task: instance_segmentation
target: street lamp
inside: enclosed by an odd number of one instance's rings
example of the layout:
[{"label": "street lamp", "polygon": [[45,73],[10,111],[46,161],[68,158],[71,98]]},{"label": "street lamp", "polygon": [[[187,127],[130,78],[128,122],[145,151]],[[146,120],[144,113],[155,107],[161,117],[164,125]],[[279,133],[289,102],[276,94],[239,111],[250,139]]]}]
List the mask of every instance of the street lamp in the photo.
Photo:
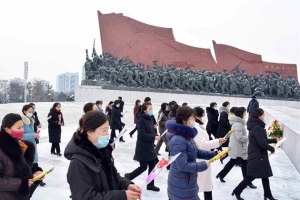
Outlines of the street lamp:
[{"label": "street lamp", "polygon": [[28,62],[26,62],[28,61],[24,62],[24,103],[28,102],[27,101],[27,95],[26,93],[27,89],[26,91],[27,87],[28,71]]}]

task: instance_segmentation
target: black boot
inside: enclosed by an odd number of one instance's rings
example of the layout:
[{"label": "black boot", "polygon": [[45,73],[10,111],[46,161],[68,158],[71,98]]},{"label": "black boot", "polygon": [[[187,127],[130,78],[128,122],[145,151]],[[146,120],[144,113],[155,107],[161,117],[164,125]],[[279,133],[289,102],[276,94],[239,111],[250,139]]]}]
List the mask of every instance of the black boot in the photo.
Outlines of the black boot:
[{"label": "black boot", "polygon": [[149,186],[148,184],[147,189],[148,190],[159,192],[160,190],[161,189],[157,187],[153,185],[154,186]]},{"label": "black boot", "polygon": [[241,195],[234,192],[232,194],[233,197],[235,195],[237,199],[238,200],[245,200],[239,196]]},{"label": "black boot", "polygon": [[213,200],[212,195],[212,191],[208,192],[204,192],[204,200]]},{"label": "black boot", "polygon": [[222,178],[219,174],[215,177],[218,179],[219,178],[221,182],[225,183],[226,182],[223,178],[223,176]]},{"label": "black boot", "polygon": [[41,187],[42,185],[42,187],[46,185],[46,183],[42,181],[40,184]]},{"label": "black boot", "polygon": [[252,181],[248,186],[253,189],[256,189],[258,187],[254,185],[253,185]]}]

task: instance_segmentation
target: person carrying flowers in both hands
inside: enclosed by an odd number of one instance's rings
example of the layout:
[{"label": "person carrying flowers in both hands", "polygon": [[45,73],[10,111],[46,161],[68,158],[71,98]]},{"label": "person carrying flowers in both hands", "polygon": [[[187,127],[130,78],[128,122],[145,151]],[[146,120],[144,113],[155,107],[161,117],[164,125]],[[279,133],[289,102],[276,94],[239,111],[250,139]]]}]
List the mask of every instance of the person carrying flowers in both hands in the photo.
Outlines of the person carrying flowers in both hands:
[{"label": "person carrying flowers in both hands", "polygon": [[234,189],[232,195],[235,195],[238,200],[244,200],[240,196],[243,191],[247,186],[250,183],[257,178],[261,178],[264,191],[264,200],[276,200],[271,193],[269,181],[269,177],[273,176],[271,166],[269,160],[268,151],[274,154],[276,149],[268,144],[273,143],[277,143],[281,138],[273,139],[268,139],[266,130],[265,129],[265,121],[264,123],[265,115],[263,109],[257,108],[251,112],[251,116],[247,123],[247,127],[249,131],[249,135],[248,158],[248,164],[247,168],[248,172],[247,177],[245,177],[243,181]]},{"label": "person carrying flowers in both hands", "polygon": [[198,195],[199,189],[197,184],[197,180],[198,172],[204,171],[208,169],[211,163],[206,163],[205,161],[197,162],[196,159],[211,159],[218,153],[214,151],[207,151],[199,149],[198,148],[194,140],[194,139],[197,134],[197,130],[195,127],[195,114],[194,110],[187,106],[185,106],[178,109],[176,115],[176,120],[170,120],[166,122],[166,127],[168,131],[167,136],[170,142],[170,155],[174,156],[179,153],[181,153],[176,160],[171,164],[170,171],[168,177],[168,195],[169,199],[174,200],[180,200],[185,199],[194,200],[198,200],[200,199]]},{"label": "person carrying flowers in both hands", "polygon": [[[199,149],[209,151],[210,149],[214,149],[220,146],[226,142],[227,140],[223,138],[216,139],[212,140],[209,140],[209,136],[207,132],[203,126],[202,117],[206,116],[205,115],[205,111],[200,107],[195,107],[197,108],[194,108],[196,115],[195,113],[196,122],[196,126],[195,126],[198,132],[198,133],[194,139],[196,144]],[[199,190],[200,192],[204,192],[204,199],[207,200],[213,200],[212,196],[213,184],[211,174],[211,167],[209,167],[206,171],[198,173],[198,181],[197,179]],[[204,160],[197,160],[199,162]]]},{"label": "person carrying flowers in both hands", "polygon": [[83,126],[75,132],[71,140],[68,144],[65,150],[64,155],[70,162],[67,174],[67,180],[70,186],[73,200],[131,200],[141,198],[142,193],[141,188],[125,178],[121,177],[115,167],[111,152],[111,147],[109,144],[110,135],[109,134],[109,125],[107,117],[104,113],[97,111],[90,111],[83,116]]},{"label": "person carrying flowers in both hands", "polygon": [[[244,107],[240,107],[235,111],[235,115],[229,116],[229,120],[231,125],[232,125],[231,130],[233,131],[231,135],[230,136],[229,146],[231,149],[228,153],[230,160],[218,174],[215,178],[219,178],[221,182],[225,183],[224,177],[227,175],[237,162],[238,160],[240,161],[242,166],[241,167],[243,177],[244,179],[247,175],[247,159],[248,153],[247,155],[248,137],[247,132],[245,127],[246,123],[245,119],[246,115],[246,110]],[[256,189],[257,187],[252,184],[252,182],[251,181],[248,185],[251,189]]]},{"label": "person carrying flowers in both hands", "polygon": [[8,114],[3,118],[0,133],[0,200],[29,200],[35,190],[38,186],[40,184],[41,180],[33,182],[32,178],[42,173],[42,169],[37,167],[33,169],[33,164],[35,157],[35,147],[33,143],[29,141],[22,141],[24,133],[22,117],[19,114]]},{"label": "person carrying flowers in both hands", "polygon": [[48,126],[49,138],[49,142],[52,143],[51,151],[51,155],[52,154],[59,156],[62,156],[60,148],[61,136],[61,126],[64,126],[64,120],[63,116],[61,112],[61,104],[59,103],[54,103],[48,115]]}]

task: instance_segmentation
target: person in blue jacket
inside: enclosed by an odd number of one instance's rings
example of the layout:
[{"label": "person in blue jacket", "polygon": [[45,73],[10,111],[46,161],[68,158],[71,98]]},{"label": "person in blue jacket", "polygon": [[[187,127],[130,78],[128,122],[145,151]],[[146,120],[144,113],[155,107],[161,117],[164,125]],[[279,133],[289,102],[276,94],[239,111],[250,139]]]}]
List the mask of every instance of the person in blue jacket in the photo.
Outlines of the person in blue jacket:
[{"label": "person in blue jacket", "polygon": [[29,141],[34,144],[35,152],[34,159],[33,163],[34,165],[38,163],[38,155],[37,151],[36,140],[34,139],[39,139],[39,135],[37,133],[36,134],[34,129],[35,121],[33,118],[33,107],[30,105],[26,105],[22,107],[22,112],[21,116],[23,121],[24,135],[22,139],[23,140]]},{"label": "person in blue jacket", "polygon": [[248,114],[249,112],[249,117],[251,117],[251,113],[256,109],[259,108],[259,103],[256,98],[256,96],[252,96],[252,99],[249,103],[247,109]]},{"label": "person in blue jacket", "polygon": [[206,151],[198,149],[194,141],[194,137],[197,135],[197,131],[195,127],[195,111],[187,106],[185,106],[178,109],[177,111],[175,120],[170,120],[166,122],[166,127],[168,131],[167,136],[170,142],[170,155],[174,156],[179,153],[181,153],[177,159],[172,163],[168,177],[168,196],[170,200],[180,200],[185,199],[194,200],[198,200],[200,199],[198,195],[199,189],[197,183],[198,172],[204,171],[211,165],[204,161],[200,162],[196,162],[196,158],[201,159],[210,159],[218,153],[214,151]]}]

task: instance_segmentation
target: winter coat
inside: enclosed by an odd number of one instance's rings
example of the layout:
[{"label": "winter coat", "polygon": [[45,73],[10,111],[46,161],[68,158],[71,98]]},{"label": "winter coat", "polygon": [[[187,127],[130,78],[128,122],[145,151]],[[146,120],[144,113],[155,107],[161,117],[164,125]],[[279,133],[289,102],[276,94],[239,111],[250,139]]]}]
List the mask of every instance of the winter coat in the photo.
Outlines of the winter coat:
[{"label": "winter coat", "polygon": [[208,133],[209,134],[213,134],[215,136],[217,132],[218,126],[218,118],[219,114],[218,111],[213,108],[207,107],[206,109],[207,113],[208,121],[206,128],[206,129]]},{"label": "winter coat", "polygon": [[259,103],[256,99],[252,99],[249,103],[247,108],[247,112],[250,113],[251,113],[257,108],[259,108]]},{"label": "winter coat", "polygon": [[123,112],[124,106],[124,101],[123,100],[119,100],[120,102],[120,108],[121,112]]},{"label": "winter coat", "polygon": [[41,124],[38,117],[37,112],[34,112],[33,114],[33,118],[35,122],[34,126],[35,124],[34,128],[34,132],[37,133],[37,126],[41,125]]},{"label": "winter coat", "polygon": [[28,147],[23,151],[18,141],[13,138],[7,133],[3,129],[0,132],[0,200],[29,200],[31,195],[39,184],[39,182],[34,183],[29,189],[28,183],[28,179],[32,179],[32,174],[38,171],[43,171],[37,167],[33,168],[33,163],[35,152],[35,147],[31,142],[27,141],[22,142]]},{"label": "winter coat", "polygon": [[159,132],[160,134],[164,133],[164,132],[166,129],[165,124],[168,119],[169,112],[167,111],[160,110],[158,114],[158,116],[162,115],[160,114],[163,113],[163,115],[160,121],[159,122]]},{"label": "winter coat", "polygon": [[107,116],[109,123],[110,125],[111,123],[111,113],[112,109],[111,108],[107,106],[105,110],[105,112]]},{"label": "winter coat", "polygon": [[154,125],[153,127],[152,117],[147,114],[141,112],[138,116],[138,121],[137,128],[138,134],[137,139],[135,153],[135,159],[141,162],[152,161],[157,159],[157,154],[155,153],[154,146],[155,137],[156,135],[154,131]]},{"label": "winter coat", "polygon": [[33,118],[29,118],[22,113],[22,114],[19,115],[21,116],[23,121],[24,135],[22,139],[30,142],[34,145],[35,151],[34,159],[33,163],[38,163],[38,154],[37,150],[36,141],[34,135],[36,134],[34,130],[35,122]]},{"label": "winter coat", "polygon": [[234,132],[230,135],[229,146],[231,149],[228,153],[228,155],[231,157],[229,158],[235,159],[238,157],[242,158],[243,160],[247,160],[247,151],[248,137],[247,132],[245,127],[246,123],[246,122],[244,119],[234,115],[230,116],[229,117],[229,123],[232,125],[231,130]]},{"label": "winter coat", "polygon": [[[217,131],[216,138],[223,138],[231,129],[231,125],[230,125],[228,117],[229,117],[228,113],[229,111],[228,109],[222,106],[219,110],[220,115],[218,127]],[[228,139],[225,143],[223,143],[222,147],[228,147],[229,141]]]},{"label": "winter coat", "polygon": [[[196,126],[198,133],[194,139],[195,142],[198,148],[198,149],[210,151],[212,149],[216,148],[220,146],[219,139],[211,140],[209,140],[209,136],[207,132],[203,126],[198,124]],[[205,192],[212,191],[213,189],[213,184],[211,176],[212,165],[207,170],[202,172],[198,173],[198,177],[197,181],[199,189],[199,192]],[[200,162],[204,160],[198,160],[197,158],[197,162]]]},{"label": "winter coat", "polygon": [[137,115],[139,111],[140,106],[135,106],[133,110],[134,118],[134,124],[138,124],[136,123],[138,122]]},{"label": "winter coat", "polygon": [[59,116],[61,116],[61,124],[62,122],[64,126],[64,121],[63,116],[61,112],[54,111],[50,111],[48,115],[48,124],[49,142],[52,143],[60,143],[61,141],[61,125],[58,124],[59,120]]},{"label": "winter coat", "polygon": [[110,144],[105,148],[99,150],[87,139],[83,139],[79,141],[75,140],[75,135],[73,137],[66,147],[64,154],[67,159],[71,161],[68,169],[67,176],[67,180],[69,184],[72,195],[72,200],[127,200],[126,194],[125,190],[127,189],[128,185],[133,183],[125,178],[120,177],[114,165],[113,158],[112,159]]},{"label": "winter coat", "polygon": [[175,120],[170,120],[166,122],[166,127],[168,130],[167,137],[170,142],[170,156],[174,156],[179,153],[181,153],[176,160],[171,164],[170,171],[168,177],[168,195],[169,199],[174,200],[181,200],[185,199],[194,200],[198,200],[200,199],[198,195],[199,189],[197,184],[197,180],[198,172],[201,172],[207,170],[207,166],[206,162],[196,162],[196,158],[203,159],[209,159],[215,156],[216,152],[200,150],[196,145],[194,138],[197,134],[197,130],[188,126],[182,124],[178,124]]},{"label": "winter coat", "polygon": [[121,118],[122,117],[124,116],[121,114],[121,108],[116,108],[118,107],[113,106],[111,113],[111,127],[109,128],[117,130],[122,130],[122,129],[125,125],[126,124],[122,123]]},{"label": "winter coat", "polygon": [[271,167],[269,162],[268,151],[273,152],[276,150],[273,147],[268,144],[271,143],[277,143],[277,139],[268,139],[267,137],[267,133],[265,129],[265,123],[259,119],[255,118],[250,118],[247,123],[247,127],[249,131],[249,139],[248,154],[248,158],[247,173],[249,177],[260,178],[265,178],[273,176]]}]

